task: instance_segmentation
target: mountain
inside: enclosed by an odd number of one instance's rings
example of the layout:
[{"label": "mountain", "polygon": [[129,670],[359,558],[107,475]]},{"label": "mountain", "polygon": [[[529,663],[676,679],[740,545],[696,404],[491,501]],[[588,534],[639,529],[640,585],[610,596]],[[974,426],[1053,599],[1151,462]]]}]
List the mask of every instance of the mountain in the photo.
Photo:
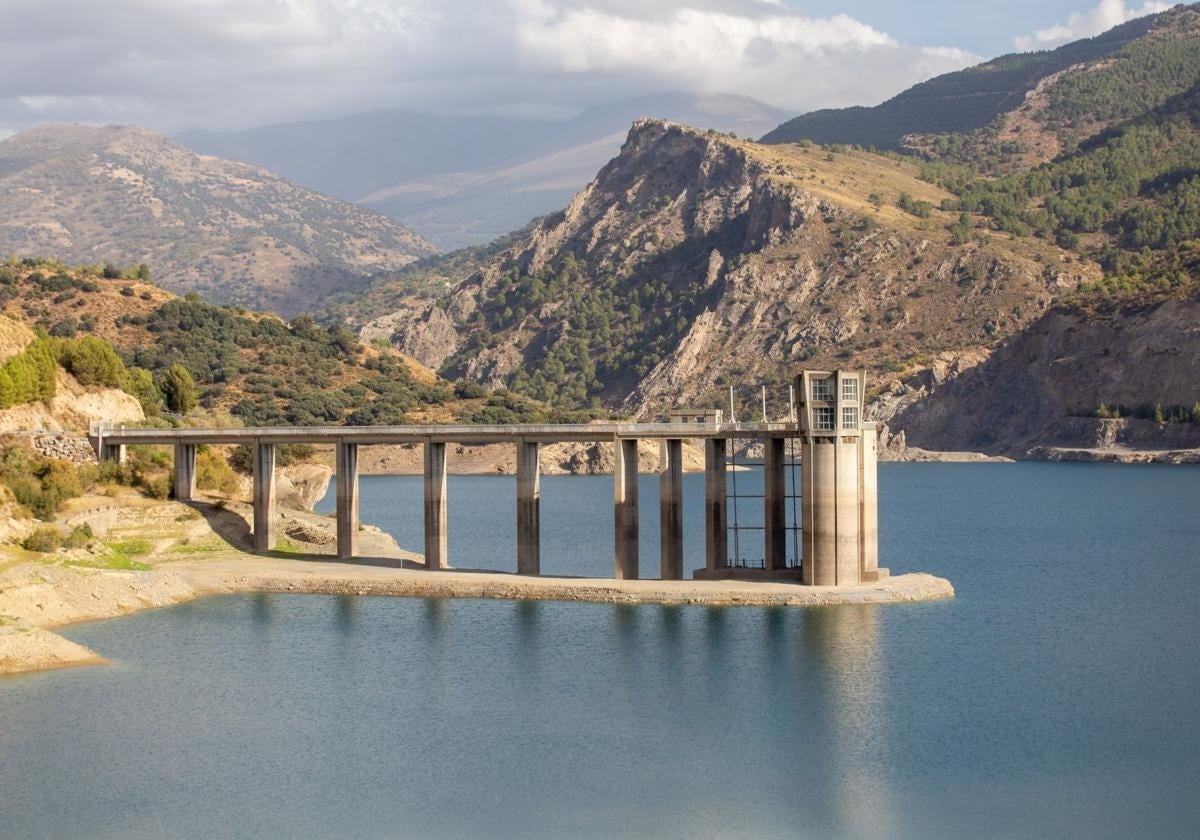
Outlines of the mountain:
[{"label": "mountain", "polygon": [[430,243],[382,215],[302,188],[263,169],[195,153],[156,133],[136,127],[45,125],[0,142],[0,251],[30,255],[53,254],[72,263],[150,264],[156,268],[156,281],[175,291],[199,291],[218,301],[275,310],[287,316],[314,307],[325,296],[370,272],[396,269],[436,250]]},{"label": "mountain", "polygon": [[371,206],[413,228],[445,250],[481,244],[520,228],[535,217],[560,209],[618,150],[630,122],[641,116],[655,116],[754,137],[779,121],[783,112],[748,97],[670,92],[639,97],[590,108],[567,120],[525,119],[479,116],[438,116],[406,110],[379,111],[329,120],[271,125],[240,132],[188,131],[176,139],[196,151],[255,163],[316,190]]},{"label": "mountain", "polygon": [[727,385],[772,384],[776,401],[798,366],[864,366],[879,374],[900,370],[939,351],[993,344],[1039,317],[1059,292],[1099,278],[1099,267],[1044,241],[983,231],[980,216],[938,209],[954,196],[920,178],[917,164],[858,151],[835,151],[808,145],[766,146],[652,119],[635,122],[620,152],[563,211],[545,218],[438,301],[414,303],[365,327],[390,333],[400,350],[454,378],[460,376],[561,404],[601,403],[642,416],[660,416],[675,403],[719,402]]},{"label": "mountain", "polygon": [[1017,158],[1026,165],[1048,159],[1114,122],[1141,112],[1190,87],[1200,76],[1200,13],[1195,6],[1177,6],[1165,12],[1136,19],[1093,38],[1076,41],[1053,50],[1006,55],[971,68],[939,76],[911,88],[878,106],[820,110],[786,121],[761,139],[766,143],[786,143],[806,139],[821,143],[843,143],[893,150],[908,146],[930,153],[945,152],[957,144],[936,135],[967,135],[985,130],[1004,157]]}]

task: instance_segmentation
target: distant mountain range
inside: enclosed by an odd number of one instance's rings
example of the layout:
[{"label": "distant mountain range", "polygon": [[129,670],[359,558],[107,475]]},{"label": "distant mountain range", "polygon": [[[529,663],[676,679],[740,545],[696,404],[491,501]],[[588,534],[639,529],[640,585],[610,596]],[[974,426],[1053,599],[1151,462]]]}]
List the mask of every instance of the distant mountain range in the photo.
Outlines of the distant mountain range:
[{"label": "distant mountain range", "polygon": [[587,109],[571,119],[557,120],[477,116],[439,116],[407,110],[385,110],[327,120],[270,125],[239,132],[186,131],[175,139],[195,151],[259,165],[307,187],[374,208],[407,225],[445,250],[480,244],[524,226],[534,217],[562,208],[618,150],[631,122],[638,117],[658,117],[745,136],[758,136],[787,115],[749,97],[668,92],[635,98]]},{"label": "distant mountain range", "polygon": [[917,85],[876,106],[823,109],[789,119],[761,138],[764,143],[793,142],[806,139],[819,143],[845,143],[887,150],[901,149],[907,134],[966,132],[985,127],[999,115],[1020,108],[1026,96],[1044,80],[1078,64],[1098,62],[1161,25],[1159,15],[1135,19],[1095,37],[1071,42],[1053,50],[1005,55],[960,71],[944,74]]},{"label": "distant mountain range", "polygon": [[217,301],[273,310],[288,315],[317,306],[322,298],[371,272],[392,270],[435,252],[434,246],[385,216],[298,186],[257,167],[197,154],[161,135],[138,127],[45,125],[0,142],[0,252],[53,257],[75,264],[113,263],[119,265],[145,263],[153,267],[155,281],[176,292],[198,291]]}]

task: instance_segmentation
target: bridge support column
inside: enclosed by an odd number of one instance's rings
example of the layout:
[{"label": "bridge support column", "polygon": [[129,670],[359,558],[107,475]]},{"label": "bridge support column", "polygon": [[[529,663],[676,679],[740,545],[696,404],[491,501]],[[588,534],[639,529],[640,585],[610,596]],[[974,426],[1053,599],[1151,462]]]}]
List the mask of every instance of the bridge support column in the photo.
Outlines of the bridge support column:
[{"label": "bridge support column", "polygon": [[727,440],[723,438],[710,438],[705,443],[706,509],[705,513],[706,533],[706,571],[711,572],[727,567],[728,563],[727,500]]},{"label": "bridge support column", "polygon": [[683,488],[682,439],[667,439],[663,446],[663,455],[660,473],[660,540],[661,578],[665,580],[681,580],[683,576],[683,529],[682,506]]},{"label": "bridge support column", "polygon": [[539,443],[522,440],[517,443],[517,505],[516,509],[517,547],[517,574],[540,575],[540,470]]},{"label": "bridge support column", "polygon": [[100,461],[113,461],[124,466],[127,455],[125,445],[121,444],[102,443],[99,448],[98,457]]},{"label": "bridge support column", "polygon": [[438,570],[446,568],[448,564],[447,482],[446,444],[442,442],[427,441],[424,448],[424,528],[425,564],[427,570]]},{"label": "bridge support column", "polygon": [[336,443],[336,505],[337,559],[346,560],[353,558],[357,551],[357,541],[359,525],[359,475],[357,455],[357,444],[347,442],[343,439]]},{"label": "bridge support column", "polygon": [[764,516],[765,568],[769,571],[786,569],[786,539],[785,472],[784,465],[785,459],[784,438],[765,438],[764,443]]},{"label": "bridge support column", "polygon": [[196,487],[196,444],[176,443],[174,447],[173,482],[174,497],[177,501],[186,502],[192,501],[195,495]]},{"label": "bridge support column", "polygon": [[638,443],[636,439],[616,439],[615,444],[614,484],[615,578],[621,580],[638,579],[638,564]]},{"label": "bridge support column", "polygon": [[253,469],[253,521],[252,544],[255,552],[266,552],[274,549],[275,539],[274,529],[276,497],[274,476],[276,448],[274,444],[256,443],[252,445],[254,450]]}]

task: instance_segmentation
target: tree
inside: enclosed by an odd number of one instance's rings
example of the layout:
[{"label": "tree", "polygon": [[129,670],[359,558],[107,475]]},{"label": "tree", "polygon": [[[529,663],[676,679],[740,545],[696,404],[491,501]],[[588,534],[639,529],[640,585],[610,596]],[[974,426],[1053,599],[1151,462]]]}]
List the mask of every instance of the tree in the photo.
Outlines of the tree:
[{"label": "tree", "polygon": [[173,364],[163,375],[158,389],[162,392],[168,410],[180,414],[189,414],[197,405],[197,392],[195,382],[187,368],[180,364]]},{"label": "tree", "polygon": [[152,374],[147,370],[136,367],[129,370],[125,390],[138,400],[146,417],[157,417],[161,411],[162,396]]},{"label": "tree", "polygon": [[98,337],[89,335],[79,340],[63,342],[60,349],[58,361],[84,386],[94,385],[109,387],[121,387],[125,385],[127,377],[125,365],[109,343]]}]

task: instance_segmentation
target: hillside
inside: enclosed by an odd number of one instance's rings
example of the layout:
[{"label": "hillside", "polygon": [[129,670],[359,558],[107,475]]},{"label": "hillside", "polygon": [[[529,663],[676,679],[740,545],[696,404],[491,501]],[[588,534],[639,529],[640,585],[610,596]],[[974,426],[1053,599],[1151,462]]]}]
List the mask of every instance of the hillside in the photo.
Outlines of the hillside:
[{"label": "hillside", "polygon": [[754,137],[778,122],[783,113],[749,97],[664,92],[592,107],[568,119],[438,115],[405,110],[379,111],[326,120],[264,126],[240,132],[186,131],[177,140],[195,151],[253,163],[323,193],[363,203],[407,225],[446,250],[483,244],[526,225],[533,218],[562,208],[618,150],[630,122],[639,117],[654,116]]},{"label": "hillside", "polygon": [[992,344],[1035,319],[1059,292],[1100,276],[1097,267],[1044,242],[984,232],[977,217],[936,209],[954,196],[920,179],[916,165],[858,151],[833,151],[810,145],[767,146],[648,119],[635,123],[620,154],[561,212],[543,220],[438,302],[412,305],[388,316],[398,348],[452,378],[463,377],[566,405],[601,403],[644,416],[661,415],[674,402],[720,401],[724,384],[783,384],[798,365],[863,365],[877,372],[903,369],[912,360],[943,349]]},{"label": "hillside", "polygon": [[153,264],[159,284],[178,292],[197,291],[217,301],[291,314],[315,307],[323,297],[370,272],[396,269],[435,250],[429,243],[384,216],[307,190],[256,167],[195,154],[162,136],[140,128],[47,125],[0,141],[0,252],[34,255],[52,253],[72,263]]},{"label": "hillside", "polygon": [[970,160],[994,168],[1049,159],[1112,122],[1135,115],[1188,88],[1200,75],[1200,13],[1195,6],[1179,6],[1162,13],[1136,19],[1095,37],[1066,44],[1054,50],[1006,55],[976,66],[937,77],[913,87],[878,106],[820,110],[791,119],[762,137],[764,143],[786,143],[807,139],[820,143],[843,143],[895,150],[908,146],[930,155]]},{"label": "hillside", "polygon": [[952,189],[960,197],[952,206],[989,215],[995,228],[1019,235],[1052,239],[1101,261],[1111,276],[1166,277],[1177,283],[1189,272],[1180,271],[1179,250],[1200,236],[1200,89],[1200,83],[1137,117],[1113,127],[1075,151],[1032,169],[998,179],[979,178],[963,170],[941,165],[928,167],[925,176]]},{"label": "hillside", "polygon": [[53,261],[29,259],[0,266],[0,326],[10,319],[17,340],[36,327],[53,339],[77,340],[94,336],[116,349],[130,374],[112,374],[142,399],[146,412],[154,417],[163,408],[164,384],[173,366],[182,365],[195,381],[198,409],[210,419],[232,416],[246,425],[301,424],[376,424],[514,419],[543,420],[550,416],[545,407],[507,394],[491,394],[476,386],[455,386],[388,347],[362,343],[343,328],[324,329],[303,315],[287,323],[275,316],[209,304],[193,293],[184,299],[135,278],[111,278]]}]

